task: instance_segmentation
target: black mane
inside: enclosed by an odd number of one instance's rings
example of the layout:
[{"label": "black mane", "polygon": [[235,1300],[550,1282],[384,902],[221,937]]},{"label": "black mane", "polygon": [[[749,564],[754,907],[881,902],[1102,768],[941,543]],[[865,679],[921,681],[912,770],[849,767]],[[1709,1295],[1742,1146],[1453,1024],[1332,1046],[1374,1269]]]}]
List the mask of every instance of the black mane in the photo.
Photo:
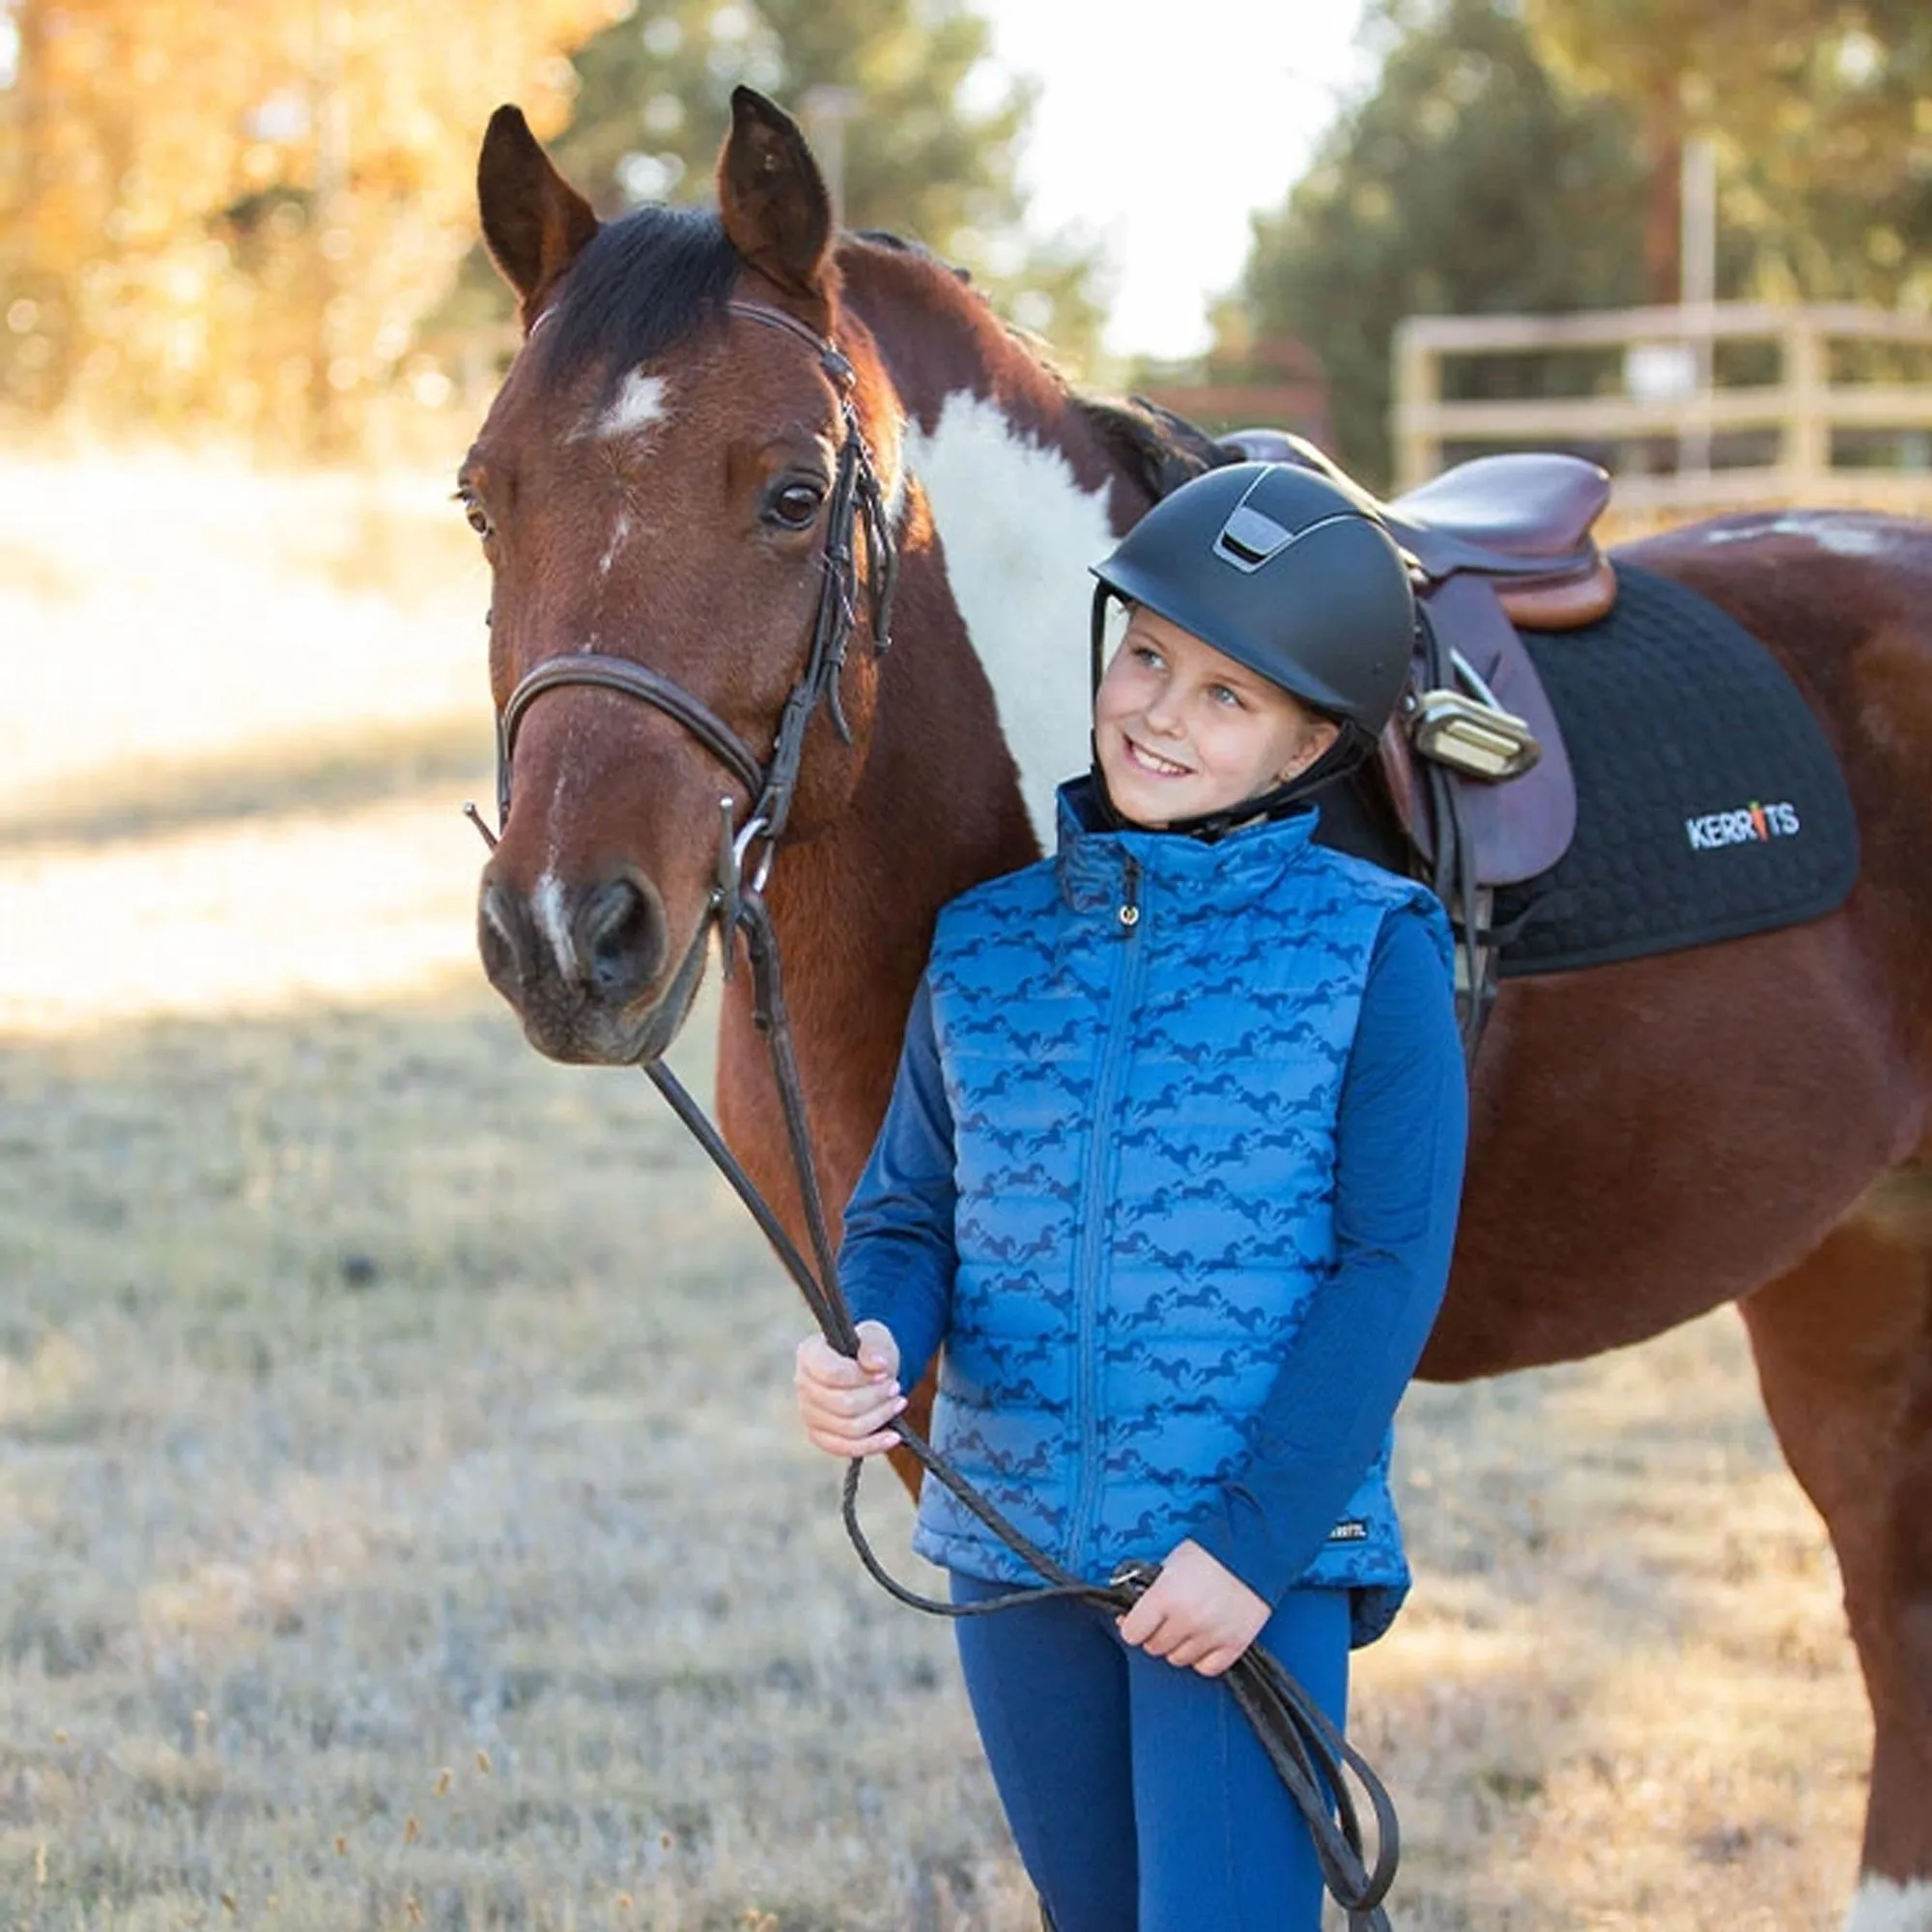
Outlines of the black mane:
[{"label": "black mane", "polygon": [[1235,454],[1181,416],[1146,398],[1134,395],[1123,402],[1072,393],[1072,399],[1113,455],[1157,501],[1196,475],[1237,460]]},{"label": "black mane", "polygon": [[648,205],[601,227],[572,265],[548,330],[544,368],[547,382],[561,384],[600,362],[611,386],[711,318],[720,315],[744,265],[717,215],[709,211]]},{"label": "black mane", "polygon": [[857,239],[900,253],[910,254],[942,269],[962,284],[972,285],[971,271],[963,266],[948,261],[923,242],[901,236],[894,231],[876,228],[864,228],[856,231]]}]

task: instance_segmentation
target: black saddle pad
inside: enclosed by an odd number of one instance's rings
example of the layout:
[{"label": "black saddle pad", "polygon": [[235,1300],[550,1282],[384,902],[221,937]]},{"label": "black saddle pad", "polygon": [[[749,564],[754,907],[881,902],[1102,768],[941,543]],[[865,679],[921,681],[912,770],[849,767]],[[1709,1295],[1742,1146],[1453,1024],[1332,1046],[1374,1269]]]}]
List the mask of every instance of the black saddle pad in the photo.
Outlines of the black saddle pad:
[{"label": "black saddle pad", "polygon": [[[1776,661],[1730,615],[1668,579],[1620,562],[1618,604],[1604,621],[1570,633],[1522,635],[1561,725],[1578,787],[1577,828],[1571,849],[1551,870],[1497,894],[1493,917],[1503,942],[1498,968],[1504,977],[1569,971],[1736,938],[1823,916],[1845,901],[1858,874],[1857,824],[1841,770],[1817,720]],[[1337,813],[1331,841],[1403,867],[1404,857],[1374,846]],[[1325,799],[1322,837],[1332,837]]]},{"label": "black saddle pad", "polygon": [[1572,633],[1523,635],[1559,720],[1578,785],[1578,823],[1572,848],[1548,873],[1497,894],[1496,923],[1520,928],[1501,952],[1504,976],[1570,970],[1735,938],[1819,917],[1842,905],[1857,879],[1859,851],[1856,818],[1838,762],[1813,712],[1773,656],[1730,615],[1669,579],[1620,563],[1618,604],[1604,621]]}]

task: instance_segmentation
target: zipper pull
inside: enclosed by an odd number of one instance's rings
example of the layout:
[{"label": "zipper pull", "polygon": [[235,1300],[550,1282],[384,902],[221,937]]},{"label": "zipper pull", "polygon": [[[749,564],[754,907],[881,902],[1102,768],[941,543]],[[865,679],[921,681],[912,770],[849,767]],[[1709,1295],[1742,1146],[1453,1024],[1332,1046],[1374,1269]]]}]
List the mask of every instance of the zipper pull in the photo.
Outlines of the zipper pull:
[{"label": "zipper pull", "polygon": [[1118,920],[1123,936],[1131,932],[1138,924],[1141,916],[1138,901],[1140,880],[1140,864],[1132,854],[1126,854],[1123,863],[1123,896],[1118,911]]}]

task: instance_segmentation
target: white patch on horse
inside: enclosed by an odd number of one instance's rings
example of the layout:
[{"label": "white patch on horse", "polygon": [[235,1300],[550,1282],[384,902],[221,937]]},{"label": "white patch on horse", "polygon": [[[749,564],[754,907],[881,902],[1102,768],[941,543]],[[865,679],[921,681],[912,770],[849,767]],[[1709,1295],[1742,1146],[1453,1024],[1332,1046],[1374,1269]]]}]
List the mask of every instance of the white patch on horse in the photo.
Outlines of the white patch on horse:
[{"label": "white patch on horse", "polygon": [[928,437],[916,422],[907,426],[904,466],[920,478],[942,538],[951,589],[992,687],[1006,742],[1018,767],[1022,795],[1043,851],[1054,849],[1056,786],[1087,768],[1091,756],[1088,626],[1093,584],[1086,568],[1108,553],[1115,541],[1107,512],[1107,485],[1084,492],[1065,456],[1021,432],[995,403],[957,390],[947,397],[936,427]]},{"label": "white patch on horse", "polygon": [[664,417],[666,384],[662,377],[634,371],[627,375],[614,401],[600,414],[586,433],[600,440],[626,438],[639,434]]},{"label": "white patch on horse", "polygon": [[1845,512],[1786,512],[1770,519],[1706,532],[1701,540],[1706,548],[1774,536],[1801,538],[1833,554],[1849,557],[1866,557],[1882,554],[1890,547],[1895,533],[1888,526]]},{"label": "white patch on horse", "polygon": [[515,940],[498,906],[497,890],[493,889],[482,894],[480,901],[481,913],[514,955]]},{"label": "white patch on horse", "polygon": [[1844,1925],[1844,1932],[1932,1932],[1932,1881],[1908,1881],[1902,1885],[1876,1875],[1864,1878]]},{"label": "white patch on horse", "polygon": [[1805,537],[1824,550],[1835,555],[1857,557],[1881,554],[1890,544],[1890,532],[1885,527],[1845,516],[1794,513],[1780,516],[1771,526],[1774,533]]},{"label": "white patch on horse", "polygon": [[547,869],[538,882],[532,895],[532,912],[538,927],[549,942],[562,977],[567,980],[576,976],[576,953],[565,904],[565,887],[554,871]]},{"label": "white patch on horse", "polygon": [[894,469],[883,497],[882,505],[888,527],[895,535],[900,531],[909,500],[908,483],[909,473],[907,452],[913,425],[902,417],[897,419]]}]

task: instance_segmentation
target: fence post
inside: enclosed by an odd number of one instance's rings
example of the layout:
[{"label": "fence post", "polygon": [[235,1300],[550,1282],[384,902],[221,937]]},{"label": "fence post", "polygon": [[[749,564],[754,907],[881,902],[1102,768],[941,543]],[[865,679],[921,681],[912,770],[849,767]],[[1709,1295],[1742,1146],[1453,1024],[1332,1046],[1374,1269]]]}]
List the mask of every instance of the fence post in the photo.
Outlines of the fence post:
[{"label": "fence post", "polygon": [[1441,444],[1435,430],[1422,421],[1424,412],[1432,410],[1439,399],[1439,354],[1425,341],[1420,319],[1408,317],[1398,325],[1395,340],[1395,392],[1392,416],[1395,491],[1399,493],[1413,488],[1435,474],[1441,467]]},{"label": "fence post", "polygon": [[1832,461],[1828,366],[1825,333],[1803,309],[1794,309],[1783,332],[1784,384],[1789,401],[1780,462],[1790,493],[1801,501],[1828,479]]}]

